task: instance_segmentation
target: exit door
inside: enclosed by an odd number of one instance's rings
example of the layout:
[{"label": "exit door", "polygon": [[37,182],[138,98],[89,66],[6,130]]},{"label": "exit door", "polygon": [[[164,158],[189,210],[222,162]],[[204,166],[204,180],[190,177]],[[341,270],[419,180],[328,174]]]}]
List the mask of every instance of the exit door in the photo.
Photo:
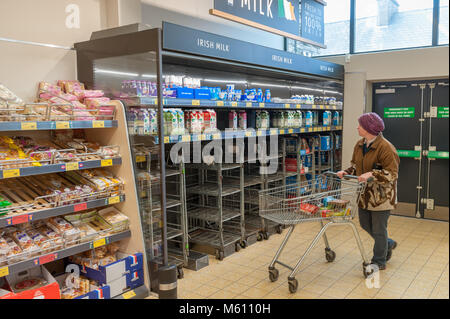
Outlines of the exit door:
[{"label": "exit door", "polygon": [[449,139],[448,128],[449,82],[446,78],[446,80],[377,83],[373,85],[373,110],[384,119],[386,127],[384,135],[397,149],[401,159],[399,171],[398,190],[398,198],[399,204],[393,214],[432,219],[449,220]]}]

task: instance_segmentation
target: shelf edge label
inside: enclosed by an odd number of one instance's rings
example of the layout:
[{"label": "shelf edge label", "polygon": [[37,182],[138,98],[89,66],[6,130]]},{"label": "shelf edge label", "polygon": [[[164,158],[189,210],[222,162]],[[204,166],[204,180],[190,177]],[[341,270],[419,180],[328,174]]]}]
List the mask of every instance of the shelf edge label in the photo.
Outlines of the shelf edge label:
[{"label": "shelf edge label", "polygon": [[50,254],[45,256],[39,257],[39,265],[43,265],[56,260],[57,259],[57,255],[55,252],[54,254]]},{"label": "shelf edge label", "polygon": [[70,122],[66,121],[56,121],[55,123],[56,129],[70,129]]},{"label": "shelf edge label", "polygon": [[110,205],[120,203],[120,196],[114,196],[116,197],[112,197],[108,198],[108,204]]},{"label": "shelf edge label", "polygon": [[7,265],[6,267],[0,268],[0,278],[9,275],[9,268]]},{"label": "shelf edge label", "polygon": [[21,130],[36,130],[37,128],[37,122],[22,122],[21,125]]},{"label": "shelf edge label", "polygon": [[102,239],[95,240],[93,243],[93,248],[96,248],[101,247],[105,245],[106,245],[106,238],[100,238]]},{"label": "shelf edge label", "polygon": [[101,160],[101,167],[103,167],[112,166],[113,164],[113,163],[112,159],[109,159],[105,160]]},{"label": "shelf edge label", "polygon": [[129,291],[125,293],[122,294],[123,298],[126,299],[130,299],[136,296],[136,292],[135,294],[134,290],[130,290],[132,291]]},{"label": "shelf edge label", "polygon": [[104,128],[105,126],[105,122],[103,121],[93,121],[92,123],[92,127],[95,128]]},{"label": "shelf edge label", "polygon": [[87,203],[80,203],[82,204],[78,204],[74,205],[74,212],[82,211],[87,209]]},{"label": "shelf edge label", "polygon": [[66,171],[70,171],[79,170],[79,162],[73,162],[71,163],[66,163],[65,167]]},{"label": "shelf edge label", "polygon": [[3,170],[3,177],[4,179],[9,178],[19,177],[20,175],[20,169],[11,169],[7,170]]}]

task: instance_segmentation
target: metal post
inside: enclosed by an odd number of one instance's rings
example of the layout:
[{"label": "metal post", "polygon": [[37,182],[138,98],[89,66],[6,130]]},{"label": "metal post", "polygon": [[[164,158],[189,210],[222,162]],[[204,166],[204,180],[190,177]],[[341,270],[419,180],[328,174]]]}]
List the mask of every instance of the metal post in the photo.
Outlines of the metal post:
[{"label": "metal post", "polygon": [[424,117],[423,119],[424,114],[423,110],[424,106],[424,90],[426,86],[426,84],[420,84],[419,86],[421,90],[421,105],[420,120],[419,118],[420,124],[420,147],[421,153],[419,159],[418,177],[417,194],[417,200],[416,215],[417,219],[422,217],[420,212],[421,194],[421,188],[422,190],[421,181],[421,176],[422,172],[421,168],[422,162],[422,155],[423,141],[422,143],[423,135],[423,127]]},{"label": "metal post", "polygon": [[[160,152],[159,150],[160,172],[160,191],[161,197],[160,201],[161,205],[162,223],[162,235],[163,259],[163,265],[168,266],[167,227],[166,204],[166,194],[165,171],[165,161],[164,128],[163,105],[162,71],[162,58],[161,47],[162,46],[158,45],[157,54],[157,73],[158,85],[157,89],[158,101],[158,134],[159,144]],[[157,37],[158,44],[162,43],[161,30],[158,30]]]},{"label": "metal post", "polygon": [[432,37],[432,46],[437,46],[439,43],[439,21],[440,15],[439,17],[440,9],[440,0],[433,0],[433,18]]}]

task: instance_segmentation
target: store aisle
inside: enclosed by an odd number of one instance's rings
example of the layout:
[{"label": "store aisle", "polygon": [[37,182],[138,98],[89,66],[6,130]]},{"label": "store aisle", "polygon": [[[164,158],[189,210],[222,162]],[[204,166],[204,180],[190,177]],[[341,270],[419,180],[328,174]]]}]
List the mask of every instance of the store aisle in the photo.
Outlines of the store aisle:
[{"label": "store aisle", "polygon": [[[388,264],[388,268],[381,272],[380,289],[370,289],[366,287],[362,271],[362,261],[350,228],[342,227],[332,228],[327,232],[331,246],[338,256],[333,263],[326,263],[324,256],[324,245],[322,240],[306,260],[297,276],[299,288],[296,294],[289,294],[287,282],[288,270],[278,266],[280,273],[278,281],[274,283],[269,281],[267,267],[287,231],[285,230],[282,235],[272,235],[268,241],[259,242],[231,256],[220,262],[210,255],[210,266],[196,272],[185,269],[185,278],[179,281],[178,295],[179,299],[202,299],[207,298],[218,299],[243,298],[248,299],[271,298],[286,298],[301,299],[305,298],[340,299],[385,298],[389,299],[410,298],[449,298],[449,227],[448,223],[391,216],[388,234],[398,242],[398,246]],[[317,222],[298,225],[283,254],[281,260],[290,264],[295,263],[311,241],[319,229]],[[358,226],[367,253],[371,255],[372,239]]]}]

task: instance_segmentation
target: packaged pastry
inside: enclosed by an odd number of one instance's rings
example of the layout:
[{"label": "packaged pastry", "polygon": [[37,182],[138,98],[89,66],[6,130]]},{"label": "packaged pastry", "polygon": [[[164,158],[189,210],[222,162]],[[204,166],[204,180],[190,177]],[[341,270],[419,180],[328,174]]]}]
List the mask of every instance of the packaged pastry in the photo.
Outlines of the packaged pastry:
[{"label": "packaged pastry", "polygon": [[47,225],[55,231],[61,234],[65,241],[66,245],[68,244],[72,244],[77,243],[80,238],[80,231],[72,226],[69,222],[60,217],[52,217],[54,218],[50,218],[47,222]]},{"label": "packaged pastry", "polygon": [[8,237],[4,237],[5,240],[8,246],[7,258],[13,258],[14,256],[18,256],[22,254],[22,250],[20,246],[10,237],[6,236]]},{"label": "packaged pastry", "polygon": [[59,86],[43,81],[39,83],[39,93],[46,92],[44,93],[49,93],[54,95],[58,95],[61,93],[61,89]]},{"label": "packaged pastry", "polygon": [[39,248],[34,242],[30,236],[28,235],[26,231],[20,230],[16,230],[18,231],[12,231],[11,236],[20,246],[24,252],[35,252],[35,251],[39,250]]},{"label": "packaged pastry", "polygon": [[64,241],[61,235],[46,225],[39,227],[38,230],[42,235],[48,238],[51,242],[54,249],[57,250],[62,248],[64,244]]},{"label": "packaged pastry", "polygon": [[78,97],[79,100],[82,100],[88,98],[98,98],[103,97],[104,93],[102,90],[75,90],[74,89],[73,94]]},{"label": "packaged pastry", "polygon": [[110,102],[110,99],[107,97],[100,97],[96,98],[85,98],[84,102],[88,109],[91,110],[96,110],[100,108],[102,106],[108,106]]},{"label": "packaged pastry", "polygon": [[45,236],[40,232],[36,229],[28,229],[27,233],[34,243],[36,245],[42,250],[48,250],[52,248],[52,242],[49,238]]},{"label": "packaged pastry", "polygon": [[127,230],[129,226],[129,218],[125,215],[123,214],[114,207],[108,207],[104,209],[103,209],[98,212],[101,217],[105,220],[112,226],[113,230],[113,232],[119,232]]},{"label": "packaged pastry", "polygon": [[24,104],[22,99],[21,99],[5,86],[4,85],[0,83],[0,102],[4,101],[4,105],[22,105]]},{"label": "packaged pastry", "polygon": [[59,81],[60,85],[62,85],[64,86],[64,90],[66,93],[73,94],[75,90],[84,90],[85,88],[84,84],[78,81]]}]

